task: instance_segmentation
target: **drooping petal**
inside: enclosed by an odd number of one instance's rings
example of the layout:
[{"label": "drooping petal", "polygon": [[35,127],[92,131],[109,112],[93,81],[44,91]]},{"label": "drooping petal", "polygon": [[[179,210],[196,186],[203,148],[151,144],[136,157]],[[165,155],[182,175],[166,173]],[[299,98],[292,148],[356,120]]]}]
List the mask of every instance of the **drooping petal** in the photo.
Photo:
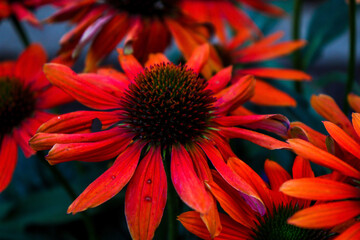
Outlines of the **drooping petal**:
[{"label": "drooping petal", "polygon": [[324,121],[324,125],[326,129],[331,136],[341,147],[345,149],[359,159],[360,159],[360,145],[343,130],[332,122]]},{"label": "drooping petal", "polygon": [[133,239],[152,239],[156,229],[160,223],[166,203],[167,193],[167,182],[166,175],[162,161],[160,150],[159,148],[155,149],[151,148],[144,158],[141,161],[127,187],[125,198],[125,214],[130,233]]},{"label": "drooping petal", "polygon": [[99,177],[86,188],[69,207],[67,212],[75,214],[75,213],[86,210],[86,209],[95,207],[103,203],[111,198],[121,191],[124,186],[129,182],[134,173],[139,160],[140,155],[142,146],[136,143],[129,146],[122,154],[118,156],[113,165]]},{"label": "drooping petal", "polygon": [[299,156],[297,156],[293,164],[292,174],[294,179],[301,178],[309,178],[314,177],[314,173],[311,168],[310,163],[308,160],[303,158]]},{"label": "drooping petal", "polygon": [[360,223],[358,222],[354,224],[345,231],[335,238],[334,240],[355,240],[360,239]]},{"label": "drooping petal", "polygon": [[222,229],[222,227],[216,200],[215,201],[214,197],[211,197],[211,206],[208,212],[206,213],[201,213],[200,216],[207,228],[210,234],[211,238],[215,238],[216,237],[221,233]]},{"label": "drooping petal", "polygon": [[289,173],[277,163],[274,161],[266,160],[265,162],[264,169],[266,174],[269,179],[270,185],[272,190],[278,191],[280,186],[286,181],[291,179],[291,177]]},{"label": "drooping petal", "polygon": [[310,160],[317,164],[333,169],[342,173],[343,174],[359,179],[360,177],[360,172],[340,159],[329,153],[316,147],[310,143],[301,139],[289,139],[288,142],[295,153],[302,157]]},{"label": "drooping petal", "polygon": [[5,135],[2,139],[0,147],[0,172],[1,170],[0,179],[0,193],[8,186],[12,178],[13,172],[14,172],[17,160],[17,146],[15,140],[9,135]]},{"label": "drooping petal", "polygon": [[24,50],[16,62],[15,69],[15,77],[16,77],[21,81],[22,81],[25,86],[28,86],[32,84],[36,84],[36,78],[40,73],[43,65],[46,63],[47,57],[45,50],[38,44],[33,44]]},{"label": "drooping petal", "polygon": [[247,140],[265,148],[272,150],[277,149],[288,149],[290,148],[289,144],[286,143],[264,134],[249,130],[240,128],[232,127],[221,127],[220,130],[220,134],[227,138],[238,138]]},{"label": "drooping petal", "polygon": [[196,174],[190,157],[187,151],[183,146],[179,145],[179,147],[173,147],[171,155],[171,176],[174,187],[181,199],[188,205],[192,208],[201,213],[206,213],[210,209],[211,205],[210,206],[211,197],[208,192],[206,192],[204,184],[200,180]]},{"label": "drooping petal", "polygon": [[295,197],[302,198],[312,200],[337,200],[355,198],[360,198],[360,189],[344,183],[327,179],[317,178],[303,178],[301,179],[296,179],[290,180],[286,182],[281,186],[280,190],[286,194]]},{"label": "drooping petal", "polygon": [[258,212],[262,215],[265,214],[265,209],[264,204],[254,189],[242,178],[234,173],[228,165],[226,165],[219,151],[215,147],[208,143],[204,142],[199,144],[200,146],[206,154],[216,169],[219,173],[228,183],[242,194],[246,201],[254,210]]},{"label": "drooping petal", "polygon": [[312,207],[302,210],[296,213],[290,218],[288,219],[288,223],[301,227],[308,228],[329,228],[335,226],[355,217],[360,214],[360,205],[359,201],[339,201],[341,202],[336,202],[324,204],[316,205]]},{"label": "drooping petal", "polygon": [[210,234],[204,223],[200,217],[199,213],[195,211],[188,211],[179,215],[177,219],[179,220],[188,231],[194,234],[202,239],[211,239]]},{"label": "drooping petal", "polygon": [[254,94],[250,101],[256,104],[266,106],[296,106],[296,102],[295,99],[285,92],[278,89],[269,84],[264,81],[257,79],[256,80],[255,88],[254,90]]},{"label": "drooping petal", "polygon": [[[51,63],[44,66],[44,70],[45,74],[49,81],[66,92],[67,93],[83,104],[91,108],[98,109],[111,109],[119,107],[119,98],[110,93],[111,89],[109,91],[105,91],[106,87],[111,80],[109,78],[107,82],[102,83],[101,78],[106,78],[98,75],[99,80],[96,84],[92,81],[87,81],[87,79],[83,77],[79,76],[68,67],[64,65]],[[102,86],[103,83],[106,86]]]},{"label": "drooping petal", "polygon": [[221,70],[212,77],[209,79],[208,84],[206,88],[212,90],[214,94],[220,91],[225,88],[231,79],[232,73],[232,65]]},{"label": "drooping petal", "polygon": [[247,74],[253,75],[256,77],[270,78],[279,79],[303,81],[309,81],[311,80],[311,76],[307,74],[302,71],[291,69],[268,68],[267,68],[251,68],[247,69],[242,69],[236,70],[236,75],[249,75]]},{"label": "drooping petal", "polygon": [[40,126],[37,132],[58,133],[77,133],[90,132],[93,120],[97,118],[101,121],[102,125],[102,130],[113,124],[119,121],[119,112],[117,111],[108,112],[92,111],[77,111],[54,117]]},{"label": "drooping petal", "polygon": [[86,142],[64,143],[56,143],[51,149],[46,157],[46,159],[51,165],[63,162],[72,161],[77,161],[96,162],[101,161],[108,160],[115,157],[123,151],[130,143],[131,139],[123,134],[121,135],[117,135],[107,138],[92,142]]},{"label": "drooping petal", "polygon": [[345,115],[339,107],[334,100],[334,99],[329,96],[322,94],[321,94],[317,96],[313,95],[311,98],[310,102],[315,111],[327,120],[328,120],[335,124],[339,126],[352,137],[356,139],[357,135],[356,135],[351,123],[347,116]]}]

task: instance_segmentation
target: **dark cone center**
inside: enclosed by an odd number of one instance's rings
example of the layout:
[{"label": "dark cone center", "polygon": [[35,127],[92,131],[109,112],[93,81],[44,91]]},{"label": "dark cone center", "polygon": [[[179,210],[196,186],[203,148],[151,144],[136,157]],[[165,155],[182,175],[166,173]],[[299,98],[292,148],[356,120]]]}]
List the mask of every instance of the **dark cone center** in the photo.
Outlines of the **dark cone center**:
[{"label": "dark cone center", "polygon": [[184,66],[177,66],[171,63],[152,66],[136,77],[135,82],[129,86],[129,89],[121,101],[122,108],[130,131],[135,133],[137,139],[142,139],[148,142],[158,143],[164,146],[170,145],[176,143],[186,144],[195,140],[202,136],[211,127],[210,121],[213,116],[214,109],[213,104],[216,100],[212,95],[211,91],[205,89],[207,85],[207,81],[199,77],[196,73]]}]

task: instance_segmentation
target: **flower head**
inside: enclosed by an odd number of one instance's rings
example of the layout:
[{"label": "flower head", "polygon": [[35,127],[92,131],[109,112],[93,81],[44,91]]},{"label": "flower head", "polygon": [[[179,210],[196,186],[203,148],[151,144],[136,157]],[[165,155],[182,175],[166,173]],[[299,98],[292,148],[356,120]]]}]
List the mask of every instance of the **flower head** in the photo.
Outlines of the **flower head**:
[{"label": "flower head", "polygon": [[[302,210],[298,212],[289,219],[288,222],[297,226],[309,228],[333,228],[333,232],[341,232],[337,239],[358,239],[360,235],[360,226],[357,221],[360,214],[360,203],[359,199],[360,195],[359,187],[360,171],[359,161],[360,157],[359,151],[360,147],[359,139],[360,139],[360,113],[353,113],[352,124],[331,97],[324,95],[312,96],[311,102],[314,109],[329,121],[324,121],[324,126],[330,135],[324,145],[328,148],[322,149],[318,141],[312,141],[313,138],[305,138],[305,140],[296,138],[288,140],[295,153],[316,163],[334,170],[331,174],[322,177],[309,179],[307,178],[287,181],[281,186],[280,190],[286,194],[295,197],[311,200],[320,200],[322,203]],[[352,94],[349,97],[352,106],[356,107],[355,103],[358,97]],[[310,136],[315,134],[309,133]]]},{"label": "flower head", "polygon": [[[253,78],[249,76],[244,77],[236,84],[227,86],[231,76],[231,69],[224,69],[208,81],[200,78],[198,73],[205,62],[209,53],[209,45],[203,45],[197,49],[186,65],[175,65],[170,63],[163,54],[150,55],[145,70],[132,55],[124,55],[123,51],[119,49],[119,59],[125,74],[109,69],[100,69],[98,74],[76,74],[67,67],[56,64],[47,64],[44,69],[47,78],[55,85],[63,89],[88,107],[105,111],[83,111],[66,114],[52,119],[40,127],[37,134],[29,142],[35,150],[51,149],[46,157],[51,164],[72,160],[87,161],[102,161],[117,157],[114,164],[88,187],[69,207],[68,212],[76,213],[101,204],[114,196],[128,183],[125,200],[125,212],[131,235],[135,238],[145,237],[151,238],[161,219],[166,202],[167,188],[166,172],[171,175],[172,182],[180,198],[189,206],[203,215],[205,223],[211,214],[217,214],[216,205],[209,192],[205,189],[204,181],[211,178],[210,169],[207,162],[207,157],[223,177],[244,195],[250,205],[257,211],[264,213],[263,203],[247,182],[233,174],[225,163],[226,158],[234,155],[228,142],[229,138],[243,138],[270,149],[287,148],[287,144],[269,136],[234,126],[259,123],[259,128],[265,129],[277,122],[282,125],[274,128],[279,132],[286,132],[288,127],[287,119],[278,115],[226,116],[227,112],[243,103],[250,97],[254,84]],[[102,123],[101,131],[91,132],[92,122],[97,117]]]},{"label": "flower head", "polygon": [[[291,177],[280,165],[275,162],[267,160],[265,163],[265,170],[270,182],[270,189],[267,185],[252,169],[239,159],[235,158],[230,158],[226,164],[237,174],[247,180],[251,180],[251,186],[255,189],[263,201],[267,211],[262,215],[252,210],[244,201],[237,191],[220,178],[216,172],[213,172],[213,181],[207,182],[207,186],[228,215],[224,214],[220,214],[220,220],[222,229],[217,239],[257,239],[255,240],[299,239],[318,240],[327,239],[328,235],[328,230],[313,230],[296,227],[287,223],[287,219],[300,209],[304,208],[310,205],[311,201],[306,201],[286,196],[278,191],[280,185]],[[204,239],[210,239],[210,235],[204,224],[200,219],[199,214],[195,212],[185,212],[178,217],[181,223],[191,232]],[[294,161],[293,172],[293,178],[310,177],[314,177],[308,161],[299,157]]]},{"label": "flower head", "polygon": [[[132,1],[126,1],[108,0],[98,1],[94,0],[86,1],[76,0],[78,1],[72,1],[48,19],[48,22],[55,22],[69,20],[78,25],[75,28],[63,36],[60,41],[61,47],[60,53],[64,56],[71,57],[76,57],[80,51],[87,43],[92,42],[86,58],[86,71],[94,71],[98,63],[106,56],[111,53],[118,44],[124,40],[125,52],[131,52],[139,61],[143,63],[147,60],[149,53],[162,52],[168,47],[173,39],[186,59],[189,59],[192,52],[196,47],[208,41],[209,35],[209,31],[207,27],[196,21],[189,15],[183,13],[179,5],[179,1],[162,0]],[[218,71],[221,67],[221,63],[215,51],[212,47],[210,60],[208,64],[207,75],[211,74],[211,70]]]},{"label": "flower head", "polygon": [[37,128],[44,122],[55,115],[44,112],[45,109],[51,108],[70,100],[70,97],[56,87],[51,86],[45,77],[42,72],[42,66],[46,61],[46,54],[41,46],[34,44],[27,48],[16,61],[8,61],[0,63],[0,150],[0,169],[2,173],[0,176],[0,192],[4,190],[10,182],[16,165],[17,157],[17,146],[21,147],[26,157],[31,156],[34,152],[28,144],[29,139],[35,134]]}]

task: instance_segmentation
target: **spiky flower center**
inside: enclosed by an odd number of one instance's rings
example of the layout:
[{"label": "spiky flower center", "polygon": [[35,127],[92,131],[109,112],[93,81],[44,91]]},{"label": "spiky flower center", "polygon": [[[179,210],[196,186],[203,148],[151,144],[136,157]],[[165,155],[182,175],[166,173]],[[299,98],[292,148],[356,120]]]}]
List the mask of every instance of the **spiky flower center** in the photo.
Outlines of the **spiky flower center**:
[{"label": "spiky flower center", "polygon": [[304,240],[324,240],[329,238],[329,233],[326,231],[300,228],[293,225],[287,224],[287,219],[300,209],[296,206],[285,205],[287,206],[279,206],[275,207],[271,215],[267,213],[264,217],[260,217],[257,228],[253,230],[252,240]]},{"label": "spiky flower center", "polygon": [[135,134],[137,139],[142,139],[147,142],[158,143],[163,146],[167,146],[176,143],[186,144],[202,137],[209,127],[211,127],[210,120],[213,116],[213,104],[215,100],[210,90],[206,90],[207,81],[199,77],[196,73],[184,66],[179,66],[170,63],[152,66],[138,75],[135,79],[135,83],[131,84],[121,102],[122,107],[126,120],[123,121],[128,124],[129,130]]},{"label": "spiky flower center", "polygon": [[20,81],[18,79],[5,77],[0,77],[0,136],[11,132],[13,128],[19,126],[24,119],[30,116],[34,112],[35,108],[35,99],[33,94],[28,88],[24,88]]},{"label": "spiky flower center", "polygon": [[176,8],[175,7],[177,0],[106,0],[109,4],[122,11],[125,11],[131,14],[153,17],[154,16],[158,16],[160,17],[164,15],[169,15],[174,12]]}]

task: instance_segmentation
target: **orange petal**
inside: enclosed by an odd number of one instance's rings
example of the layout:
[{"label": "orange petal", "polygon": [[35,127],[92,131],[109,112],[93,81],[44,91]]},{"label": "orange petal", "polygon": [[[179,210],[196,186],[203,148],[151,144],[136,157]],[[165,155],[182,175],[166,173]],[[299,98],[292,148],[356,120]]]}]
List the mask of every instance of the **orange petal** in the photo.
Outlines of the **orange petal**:
[{"label": "orange petal", "polygon": [[284,92],[275,88],[269,84],[261,80],[256,79],[255,90],[254,94],[250,101],[256,104],[266,106],[296,106],[296,102],[294,98],[291,97],[291,96]]},{"label": "orange petal", "polygon": [[360,137],[360,113],[352,113],[352,121],[354,129],[358,136]]},{"label": "orange petal", "polygon": [[167,57],[163,54],[162,53],[159,53],[155,54],[150,54],[148,57],[148,59],[146,63],[145,62],[145,67],[150,68],[150,66],[151,66],[163,63],[170,63],[170,62]]},{"label": "orange petal", "polygon": [[195,171],[193,167],[192,161],[188,153],[185,148],[181,145],[178,147],[173,147],[171,155],[171,178],[175,189],[182,200],[189,206],[197,211],[201,213],[205,213],[210,210],[211,204],[211,197],[205,189],[204,184],[200,180]]},{"label": "orange petal", "polygon": [[331,180],[327,179],[317,178],[303,178],[301,179],[294,179],[286,182],[281,186],[280,190],[286,194],[295,197],[302,198],[312,200],[337,200],[355,198],[360,198],[360,189],[344,183]]},{"label": "orange petal", "polygon": [[324,204],[316,205],[312,207],[302,210],[296,213],[290,218],[288,219],[288,223],[301,227],[308,228],[328,228],[333,227],[355,217],[360,214],[360,205],[359,201],[343,201],[339,202],[336,202]]},{"label": "orange petal", "polygon": [[289,133],[290,138],[300,138],[304,140],[308,141],[317,147],[323,149],[323,150],[327,150],[326,143],[325,145],[326,136],[323,134],[319,132],[314,130],[303,123],[299,122],[291,122],[290,126]]},{"label": "orange petal", "polygon": [[341,147],[345,149],[359,159],[360,159],[360,146],[355,140],[345,133],[341,128],[334,124],[330,122],[326,121],[323,121],[324,125],[326,129],[331,136]]},{"label": "orange petal", "polygon": [[129,182],[134,173],[139,160],[140,155],[142,146],[138,144],[131,144],[122,154],[118,156],[113,165],[105,172],[93,182],[83,191],[81,195],[77,197],[75,201],[70,205],[67,212],[75,214],[75,213],[86,210],[86,209],[95,207],[103,203],[111,198],[121,191],[124,186]]},{"label": "orange petal", "polygon": [[350,121],[347,117],[342,111],[339,107],[334,100],[334,99],[329,96],[322,94],[321,94],[317,96],[313,95],[310,100],[311,104],[315,111],[327,120],[328,120],[337,125],[347,132],[351,137],[355,138],[357,137]]},{"label": "orange petal", "polygon": [[207,89],[209,89],[213,91],[213,93],[216,93],[220,91],[225,88],[231,79],[232,71],[232,65],[221,70],[215,75],[209,79]]},{"label": "orange petal", "polygon": [[299,139],[289,139],[288,142],[295,153],[302,157],[306,158],[315,163],[329,168],[340,172],[343,174],[359,179],[360,177],[360,172],[340,159],[329,153],[316,147],[310,143],[306,141]]},{"label": "orange petal", "polygon": [[360,223],[358,222],[354,224],[345,231],[335,238],[334,240],[355,240],[360,239]]},{"label": "orange petal", "polygon": [[199,213],[195,211],[189,211],[184,213],[183,213],[177,218],[186,229],[190,232],[194,234],[202,239],[211,239],[211,237],[204,223],[200,217]]},{"label": "orange petal", "polygon": [[356,95],[352,93],[350,93],[347,97],[349,103],[351,107],[351,108],[355,110],[355,112],[360,112],[360,96]]},{"label": "orange petal", "polygon": [[162,161],[160,150],[159,148],[155,149],[151,148],[144,158],[141,161],[127,187],[125,198],[125,214],[130,233],[133,239],[152,239],[156,229],[160,223],[166,203],[167,193],[167,182],[165,170]]},{"label": "orange petal", "polygon": [[286,143],[264,134],[249,130],[240,128],[232,127],[221,127],[220,130],[220,134],[228,138],[238,138],[247,140],[265,148],[272,150],[277,149],[284,149],[282,148],[288,149],[291,147]]},{"label": "orange petal", "polygon": [[293,80],[302,81],[309,81],[311,80],[311,76],[302,71],[291,69],[266,68],[251,68],[247,69],[242,69],[236,70],[236,75],[246,75],[248,74],[253,75],[256,77],[270,78],[279,79]]},{"label": "orange petal", "polygon": [[118,58],[121,66],[124,71],[128,77],[131,82],[132,82],[134,78],[136,78],[139,73],[143,73],[143,68],[139,62],[137,61],[133,55],[127,54],[124,53],[123,49],[119,49],[117,50],[119,55]]},{"label": "orange petal", "polygon": [[291,179],[291,177],[289,173],[277,163],[274,161],[266,160],[265,163],[264,167],[266,175],[269,179],[269,180],[271,187],[272,190],[278,191],[280,186],[286,181]]},{"label": "orange petal", "polygon": [[1,142],[0,149],[0,172],[1,170],[0,179],[0,193],[4,190],[5,190],[11,181],[16,165],[17,159],[17,146],[15,141],[12,137],[8,135],[4,135]]},{"label": "orange petal", "polygon": [[294,179],[301,178],[307,178],[314,177],[314,173],[311,168],[310,162],[306,159],[303,158],[299,156],[297,156],[294,161],[292,170],[293,176]]},{"label": "orange petal", "polygon": [[211,197],[211,206],[208,212],[200,214],[201,219],[202,219],[206,226],[209,232],[212,239],[218,236],[220,233],[222,229],[222,227],[216,201],[215,201],[214,197]]}]

